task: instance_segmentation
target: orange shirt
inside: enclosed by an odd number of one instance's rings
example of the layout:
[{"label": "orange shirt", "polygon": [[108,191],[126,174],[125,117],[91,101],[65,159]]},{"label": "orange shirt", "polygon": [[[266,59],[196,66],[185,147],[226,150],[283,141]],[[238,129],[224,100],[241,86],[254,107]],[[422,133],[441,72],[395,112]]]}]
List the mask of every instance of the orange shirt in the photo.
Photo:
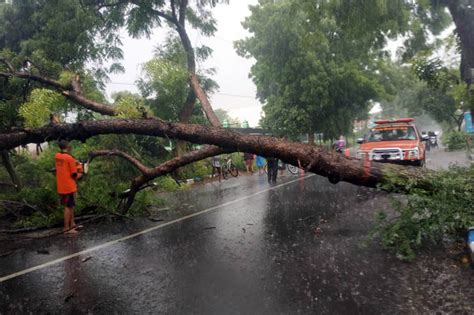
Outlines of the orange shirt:
[{"label": "orange shirt", "polygon": [[57,192],[60,194],[66,194],[73,193],[77,191],[75,176],[77,176],[77,163],[74,157],[67,153],[60,152],[55,155],[56,170],[57,186]]}]

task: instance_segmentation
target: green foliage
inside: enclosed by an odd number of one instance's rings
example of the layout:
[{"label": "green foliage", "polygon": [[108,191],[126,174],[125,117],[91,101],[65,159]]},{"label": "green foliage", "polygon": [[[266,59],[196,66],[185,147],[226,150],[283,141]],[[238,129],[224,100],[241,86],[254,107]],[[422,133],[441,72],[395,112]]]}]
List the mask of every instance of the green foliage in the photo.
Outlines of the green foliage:
[{"label": "green foliage", "polygon": [[393,251],[402,260],[413,260],[416,255],[416,251],[425,246],[441,244],[446,237],[456,240],[463,238],[467,228],[471,226],[474,221],[474,213],[472,209],[474,202],[474,165],[468,168],[452,167],[448,170],[440,171],[433,175],[429,182],[431,186],[429,190],[411,188],[407,186],[408,193],[407,200],[395,200],[394,205],[397,215],[389,217],[384,211],[377,216],[378,224],[372,235],[381,237],[382,243],[385,247]]},{"label": "green foliage", "polygon": [[19,115],[24,119],[25,127],[31,128],[38,127],[45,125],[49,120],[50,115],[66,107],[66,103],[65,98],[56,92],[48,89],[36,89],[31,92],[29,101],[21,105],[19,112]]},{"label": "green foliage", "polygon": [[317,19],[328,14],[334,16],[337,24],[349,37],[358,41],[362,40],[364,45],[369,49],[382,49],[386,44],[388,39],[394,39],[401,35],[405,37],[404,48],[400,53],[404,60],[409,60],[418,50],[430,48],[434,45],[428,40],[433,35],[438,35],[449,26],[452,20],[445,8],[447,1],[441,0],[419,0],[415,1],[407,0],[339,0],[335,1],[321,0],[299,0],[296,4],[302,7],[311,14],[313,19]]},{"label": "green foliage", "polygon": [[252,15],[245,20],[244,26],[253,36],[237,43],[238,52],[243,56],[256,58],[256,62],[251,71],[251,75],[257,87],[257,93],[261,101],[265,104],[263,108],[265,115],[262,121],[262,126],[281,134],[297,135],[303,133],[323,132],[328,138],[352,132],[352,120],[366,118],[368,110],[368,101],[376,98],[383,92],[370,69],[375,57],[365,48],[363,38],[357,41],[351,41],[346,32],[337,25],[335,17],[328,11],[315,18],[317,8],[300,6],[298,1],[285,0],[276,2],[270,1],[263,1],[258,5],[251,8]]},{"label": "green foliage", "polygon": [[183,179],[203,178],[211,174],[212,169],[210,164],[207,160],[202,160],[189,165],[184,167],[180,170],[180,174]]},{"label": "green foliage", "polygon": [[100,62],[107,58],[117,59],[122,57],[121,50],[116,47],[119,42],[118,34],[104,32],[103,27],[106,23],[95,14],[82,6],[80,2],[73,0],[65,0],[61,1],[13,1],[12,5],[4,6],[0,12],[0,47],[7,47],[23,57],[32,58],[36,53],[46,57],[48,61],[56,62],[63,66],[68,65],[76,70],[81,68],[87,61],[92,60],[96,62]]},{"label": "green foliage", "polygon": [[163,191],[167,191],[170,192],[175,191],[181,188],[182,188],[174,179],[169,176],[163,176],[154,180],[154,182],[156,182],[159,189]]},{"label": "green foliage", "polygon": [[[187,60],[186,54],[181,44],[180,40],[176,37],[171,36],[166,39],[162,45],[157,48],[155,57],[143,65],[143,77],[137,82],[142,95],[146,100],[146,103],[155,115],[163,119],[170,121],[178,121],[184,104],[186,104],[190,90],[188,79]],[[199,71],[198,76],[203,89],[209,94],[213,93],[218,87],[217,83],[206,76],[213,74],[213,69],[208,69]],[[196,60],[203,61],[210,56],[211,50],[205,47],[196,47]],[[197,103],[192,114],[191,121],[201,123],[202,121],[194,121],[195,119],[203,116],[198,104]]]},{"label": "green foliage", "polygon": [[219,108],[214,110],[215,113],[221,123],[222,124],[225,120],[229,123],[230,127],[240,127],[241,125],[241,123],[239,119],[237,118],[231,117],[227,111]]},{"label": "green foliage", "polygon": [[186,99],[189,90],[188,83],[188,74],[185,66],[166,59],[155,58],[145,63],[143,68],[145,76],[140,83],[145,96],[154,92],[156,93],[156,97],[149,102],[154,114],[164,119],[176,121]]},{"label": "green foliage", "polygon": [[58,82],[62,85],[65,86],[70,86],[73,79],[74,79],[75,75],[75,73],[68,71],[62,71],[59,76]]},{"label": "green foliage", "polygon": [[246,170],[244,158],[243,160],[243,154],[238,152],[236,153],[231,154],[232,159],[233,163],[239,170],[244,171]]},{"label": "green foliage", "polygon": [[[169,24],[170,21],[163,17],[164,15],[171,17],[173,13],[170,8],[170,1],[162,0],[155,0],[151,1],[145,1],[139,2],[141,5],[131,7],[129,1],[120,1],[111,6],[103,8],[96,14],[106,21],[110,32],[115,31],[118,33],[118,30],[125,27],[130,35],[134,37],[149,37],[155,27]],[[208,36],[213,34],[216,30],[216,23],[211,13],[212,8],[221,3],[228,3],[228,0],[200,0],[198,1],[184,1],[186,2],[174,1],[176,12],[180,12],[182,4],[186,4],[185,12],[187,21],[189,25],[200,33]],[[158,11],[161,13],[161,17],[154,13]]]},{"label": "green foliage", "polygon": [[[103,80],[105,72],[94,67],[100,67],[107,60],[121,59],[122,54],[118,46],[120,42],[118,33],[108,32],[104,27],[106,22],[78,1],[73,0],[55,1],[35,1],[15,1],[7,5],[1,5],[0,14],[0,56],[9,60],[16,69],[21,69],[25,66],[24,61],[30,60],[28,71],[34,74],[47,76],[57,80],[62,84],[69,85],[71,81],[73,73],[82,72],[87,63],[90,72],[96,79]],[[57,99],[53,100],[54,104],[49,104],[43,109],[47,97],[52,98],[43,91],[38,102],[37,95],[29,94],[41,85],[33,81],[13,78],[0,78],[0,110],[2,114],[0,120],[0,125],[6,129],[13,127],[22,127],[25,121],[27,127],[36,127],[46,123],[50,112],[54,112]],[[91,76],[83,75],[82,78],[84,95],[94,100],[103,100],[103,96],[98,91],[96,81],[90,80]],[[74,108],[75,113],[79,119],[90,119],[90,114],[86,110]],[[2,64],[0,70],[6,70],[6,66]],[[19,112],[20,105],[23,109]]]},{"label": "green foliage", "polygon": [[59,223],[63,221],[63,211],[57,208],[57,210],[47,215],[42,214],[38,212],[33,213],[31,216],[19,219],[14,225],[19,228],[40,227],[47,227],[52,226]]},{"label": "green foliage", "polygon": [[447,147],[448,151],[450,151],[463,150],[467,148],[467,142],[465,133],[457,131],[454,131],[443,134],[442,143]]},{"label": "green foliage", "polygon": [[121,92],[123,93],[118,93],[114,95],[115,101],[114,105],[119,113],[117,116],[120,118],[138,119],[150,116],[151,117],[150,109],[145,105],[145,100],[138,95],[125,92]]}]

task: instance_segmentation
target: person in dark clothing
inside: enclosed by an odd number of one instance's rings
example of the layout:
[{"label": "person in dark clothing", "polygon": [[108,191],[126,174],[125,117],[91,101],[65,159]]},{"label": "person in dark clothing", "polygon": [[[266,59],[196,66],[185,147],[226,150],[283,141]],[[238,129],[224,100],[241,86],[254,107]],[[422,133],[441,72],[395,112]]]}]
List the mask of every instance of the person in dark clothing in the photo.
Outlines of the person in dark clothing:
[{"label": "person in dark clothing", "polygon": [[267,157],[267,166],[268,182],[271,183],[275,183],[277,178],[278,172],[278,159],[273,157],[269,157],[268,159]]}]

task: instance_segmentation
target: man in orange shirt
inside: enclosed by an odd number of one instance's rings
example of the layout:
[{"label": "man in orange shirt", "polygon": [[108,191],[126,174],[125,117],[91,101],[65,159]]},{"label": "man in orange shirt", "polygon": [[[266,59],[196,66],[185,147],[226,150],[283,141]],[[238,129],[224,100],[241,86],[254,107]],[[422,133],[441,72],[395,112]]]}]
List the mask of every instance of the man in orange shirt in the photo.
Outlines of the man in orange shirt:
[{"label": "man in orange shirt", "polygon": [[73,234],[77,233],[76,226],[74,219],[74,205],[75,207],[74,195],[77,191],[76,181],[82,176],[78,169],[78,163],[74,157],[70,154],[71,148],[67,140],[60,140],[58,143],[60,150],[55,156],[57,187],[57,191],[60,196],[61,202],[65,207],[64,212],[64,230],[65,234]]}]

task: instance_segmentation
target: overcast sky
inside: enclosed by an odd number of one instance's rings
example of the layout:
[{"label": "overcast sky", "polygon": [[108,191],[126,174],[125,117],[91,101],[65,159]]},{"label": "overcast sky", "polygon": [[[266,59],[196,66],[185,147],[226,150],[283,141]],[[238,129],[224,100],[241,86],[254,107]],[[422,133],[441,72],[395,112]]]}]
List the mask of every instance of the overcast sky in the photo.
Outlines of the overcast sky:
[{"label": "overcast sky", "polygon": [[[258,0],[230,0],[229,5],[220,5],[213,9],[213,13],[218,22],[217,31],[214,37],[208,38],[201,36],[195,32],[189,31],[190,37],[195,47],[203,44],[210,47],[214,50],[213,55],[205,64],[198,66],[206,68],[213,67],[218,71],[213,78],[220,86],[219,92],[212,96],[211,101],[215,109],[220,108],[227,110],[232,117],[236,117],[241,121],[247,120],[251,127],[257,125],[260,118],[262,105],[255,97],[256,87],[248,76],[253,60],[242,58],[237,55],[233,46],[234,41],[244,38],[249,35],[240,24],[250,13],[247,6],[257,4]],[[125,73],[111,76],[111,82],[107,86],[107,92],[109,96],[116,91],[127,90],[137,92],[134,83],[140,75],[140,65],[153,58],[153,50],[163,39],[166,35],[166,31],[162,29],[157,29],[150,39],[131,39],[124,33],[122,37],[124,45],[124,57],[123,64],[125,68]]]}]

